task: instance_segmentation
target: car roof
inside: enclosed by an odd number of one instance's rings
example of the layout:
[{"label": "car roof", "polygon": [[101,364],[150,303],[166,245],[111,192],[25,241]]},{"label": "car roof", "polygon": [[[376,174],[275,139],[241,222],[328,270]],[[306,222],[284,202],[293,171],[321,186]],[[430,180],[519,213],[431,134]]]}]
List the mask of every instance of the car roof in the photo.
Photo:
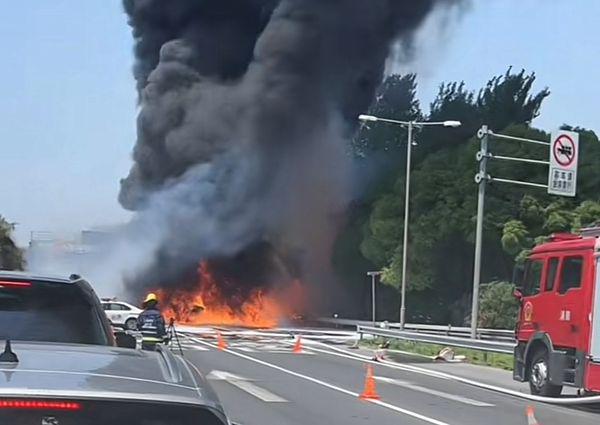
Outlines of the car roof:
[{"label": "car roof", "polygon": [[133,399],[160,401],[181,402],[209,406],[220,410],[220,404],[209,385],[201,375],[195,375],[185,359],[175,355],[162,346],[155,352],[107,346],[74,344],[28,342],[12,340],[12,350],[18,357],[18,363],[10,366],[10,373],[0,374],[0,397],[9,395],[15,392],[29,390],[44,394],[79,394],[85,397],[95,397],[109,399],[122,398],[124,393]]},{"label": "car roof", "polygon": [[72,283],[82,279],[78,275],[76,279],[71,279],[70,277],[60,276],[48,274],[38,274],[30,272],[14,271],[6,271],[0,270],[0,279],[21,280],[38,280],[47,282],[62,283]]},{"label": "car roof", "polygon": [[115,304],[122,304],[133,307],[138,308],[137,306],[129,302],[121,300],[115,299],[101,299],[101,303],[104,304],[114,303]]}]

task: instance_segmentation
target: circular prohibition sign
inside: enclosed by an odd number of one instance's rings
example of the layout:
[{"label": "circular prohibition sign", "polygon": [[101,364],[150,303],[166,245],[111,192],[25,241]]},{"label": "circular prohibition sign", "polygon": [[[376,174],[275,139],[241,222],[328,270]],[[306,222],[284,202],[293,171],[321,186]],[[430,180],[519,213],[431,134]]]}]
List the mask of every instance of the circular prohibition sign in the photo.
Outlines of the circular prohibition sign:
[{"label": "circular prohibition sign", "polygon": [[562,134],[554,141],[552,149],[554,157],[557,162],[561,165],[567,167],[571,165],[576,157],[576,153],[575,144],[571,137],[566,134]]}]

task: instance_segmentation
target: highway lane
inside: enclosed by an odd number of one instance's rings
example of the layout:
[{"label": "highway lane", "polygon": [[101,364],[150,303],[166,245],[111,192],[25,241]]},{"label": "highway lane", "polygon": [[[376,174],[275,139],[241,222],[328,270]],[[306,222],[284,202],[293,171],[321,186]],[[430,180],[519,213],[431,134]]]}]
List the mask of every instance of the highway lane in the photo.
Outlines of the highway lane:
[{"label": "highway lane", "polygon": [[[211,379],[233,421],[243,424],[361,424],[369,423],[474,425],[487,424],[526,424],[527,401],[424,374],[381,365],[374,366],[378,392],[381,396],[382,404],[360,401],[357,396],[363,389],[365,374],[364,361],[350,357],[321,345],[305,344],[306,354],[291,354],[292,339],[271,337],[235,340],[230,336],[228,351],[214,349],[215,341],[212,337],[195,337],[184,341],[186,357]],[[543,425],[562,424],[586,425],[598,422],[599,416],[593,412],[544,404],[534,404],[536,417]]]},{"label": "highway lane", "polygon": [[[190,350],[186,355],[209,379],[214,370],[231,372],[250,380],[253,384],[270,392],[287,401],[284,402],[267,402],[223,380],[212,380],[212,384],[219,395],[231,420],[242,425],[264,425],[343,424],[365,424],[369,423],[388,424],[398,424],[398,417],[395,412],[361,401],[355,396],[348,395],[302,379],[274,370],[269,367],[214,350],[203,352]],[[408,420],[400,422],[409,425],[424,423],[418,420]]]}]

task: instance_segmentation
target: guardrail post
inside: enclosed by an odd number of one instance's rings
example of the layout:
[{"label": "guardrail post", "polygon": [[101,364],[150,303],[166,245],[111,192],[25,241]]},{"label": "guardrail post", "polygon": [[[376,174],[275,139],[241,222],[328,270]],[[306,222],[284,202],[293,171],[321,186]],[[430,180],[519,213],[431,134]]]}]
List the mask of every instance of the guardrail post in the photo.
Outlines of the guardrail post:
[{"label": "guardrail post", "polygon": [[362,341],[363,339],[363,333],[361,329],[360,325],[357,325],[357,332],[359,336],[359,341]]}]

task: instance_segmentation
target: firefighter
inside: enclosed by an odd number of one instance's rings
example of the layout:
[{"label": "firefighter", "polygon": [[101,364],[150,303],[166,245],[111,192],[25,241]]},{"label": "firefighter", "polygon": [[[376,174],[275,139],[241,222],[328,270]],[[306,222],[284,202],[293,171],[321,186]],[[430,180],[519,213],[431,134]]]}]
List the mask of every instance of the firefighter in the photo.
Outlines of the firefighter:
[{"label": "firefighter", "polygon": [[156,344],[166,342],[167,333],[165,326],[165,321],[158,307],[158,301],[157,296],[153,293],[148,293],[143,303],[143,311],[139,315],[137,321],[137,326],[142,335],[142,349],[154,351],[156,347]]}]

